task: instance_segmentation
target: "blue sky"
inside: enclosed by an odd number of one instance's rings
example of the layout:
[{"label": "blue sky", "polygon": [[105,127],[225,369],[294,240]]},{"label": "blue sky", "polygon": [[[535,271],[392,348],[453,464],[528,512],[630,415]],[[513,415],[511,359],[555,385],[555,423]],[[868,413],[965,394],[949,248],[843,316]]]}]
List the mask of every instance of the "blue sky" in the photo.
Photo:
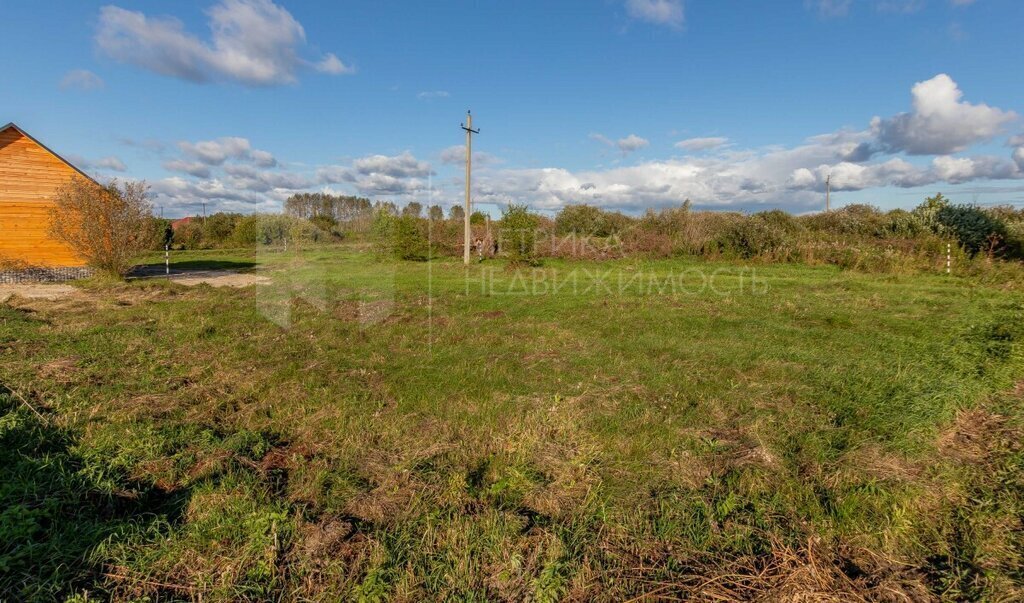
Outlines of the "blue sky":
[{"label": "blue sky", "polygon": [[187,215],[205,203],[210,211],[275,211],[292,192],[323,190],[385,199],[451,205],[461,196],[460,123],[469,107],[479,128],[475,198],[486,206],[518,201],[548,212],[575,201],[634,212],[679,204],[687,197],[700,207],[753,210],[777,206],[801,213],[821,208],[825,176],[831,175],[837,204],[865,202],[884,207],[910,207],[937,190],[963,202],[1024,203],[1024,78],[1020,77],[1019,33],[1024,23],[1024,3],[1008,0],[801,0],[772,2],[701,0],[609,0],[429,3],[388,1],[214,0],[13,3],[4,9],[11,27],[0,40],[6,79],[0,90],[0,122],[12,121],[97,176],[146,179],[166,216]]}]

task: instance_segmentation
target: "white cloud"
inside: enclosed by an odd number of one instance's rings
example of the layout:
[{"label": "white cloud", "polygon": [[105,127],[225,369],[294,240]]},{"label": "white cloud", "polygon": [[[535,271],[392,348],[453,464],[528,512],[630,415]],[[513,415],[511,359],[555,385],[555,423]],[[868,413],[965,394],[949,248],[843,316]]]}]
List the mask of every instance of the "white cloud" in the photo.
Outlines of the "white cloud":
[{"label": "white cloud", "polygon": [[[456,165],[461,165],[465,163],[466,152],[464,145],[456,145],[445,148],[441,151],[439,155],[441,162],[445,164]],[[474,165],[489,165],[501,162],[497,157],[485,152],[474,151],[473,156]]]},{"label": "white cloud", "polygon": [[373,155],[357,159],[352,164],[356,172],[366,175],[379,174],[398,178],[419,177],[426,177],[432,173],[431,165],[427,162],[418,160],[408,150],[397,156]]},{"label": "white cloud", "polygon": [[207,164],[200,162],[196,162],[177,159],[178,160],[170,160],[163,163],[163,167],[170,171],[185,173],[200,178],[209,178],[212,173],[210,168]]},{"label": "white cloud", "polygon": [[68,160],[77,167],[85,171],[95,171],[102,170],[120,172],[127,172],[127,167],[122,160],[115,156],[108,156],[97,159],[90,159],[77,155],[67,155]]},{"label": "white cloud", "polygon": [[699,137],[687,139],[678,142],[673,145],[677,148],[692,152],[696,152],[714,149],[722,146],[728,143],[728,138],[724,137]]},{"label": "white cloud", "polygon": [[443,90],[436,90],[434,91],[425,91],[417,93],[417,98],[421,100],[430,100],[450,97],[450,92]]},{"label": "white cloud", "polygon": [[932,163],[935,179],[956,184],[982,179],[1005,179],[1021,177],[1017,164],[1001,158],[988,156],[971,158],[967,157],[957,158],[946,156],[935,157]]},{"label": "white cloud", "polygon": [[1024,146],[1015,149],[1012,155],[1012,157],[1017,166],[1018,170],[1024,174]]},{"label": "white cloud", "polygon": [[332,75],[352,74],[356,72],[355,68],[344,64],[334,53],[327,53],[322,60],[315,64],[315,69],[320,72]]},{"label": "white cloud", "polygon": [[277,167],[277,160],[272,154],[266,151],[258,150],[253,150],[250,154],[250,158],[256,166],[266,168]]},{"label": "white cloud", "polygon": [[626,0],[625,6],[628,15],[632,18],[660,25],[664,25],[674,28],[681,28],[684,22],[684,6],[682,0]]},{"label": "white cloud", "polygon": [[64,90],[72,90],[91,91],[101,89],[105,86],[104,81],[98,75],[88,70],[82,69],[78,69],[67,72],[62,78],[60,82],[60,88]]},{"label": "white cloud", "polygon": [[908,14],[917,12],[923,8],[925,4],[925,0],[879,0],[876,4],[876,9],[882,12]]},{"label": "white cloud", "polygon": [[196,82],[230,81],[252,86],[264,86],[294,83],[301,68],[310,66],[322,72],[336,74],[352,72],[335,55],[329,54],[312,63],[302,58],[298,52],[305,43],[305,30],[287,10],[268,0],[221,0],[207,11],[211,36],[209,43],[185,31],[181,21],[173,17],[148,17],[142,13],[110,5],[101,8],[96,39],[98,48],[110,58],[144,68],[160,74]]},{"label": "white cloud", "polygon": [[254,149],[249,140],[242,137],[224,137],[214,140],[194,142],[182,141],[177,144],[183,154],[206,165],[215,166],[222,165],[229,159],[251,162],[257,166],[265,168],[277,167],[277,160],[270,152]]},{"label": "white cloud", "polygon": [[826,18],[843,17],[849,13],[849,9],[853,0],[804,0],[805,8],[815,10],[821,18]]},{"label": "white cloud", "polygon": [[631,134],[616,141],[616,145],[623,154],[626,154],[649,146],[649,141],[634,134]]},{"label": "white cloud", "polygon": [[371,155],[354,160],[350,166],[342,165],[330,165],[319,168],[316,173],[319,184],[337,184],[346,183],[353,187],[359,194],[368,196],[381,195],[407,195],[426,190],[428,186],[425,178],[434,174],[433,170],[429,162],[419,160],[407,150],[401,154],[393,156],[381,155]]},{"label": "white cloud", "polygon": [[216,140],[202,141],[194,143],[185,141],[179,143],[180,150],[185,154],[191,156],[208,165],[220,165],[230,158],[239,159],[248,157],[251,150],[251,145],[248,139],[239,137],[225,137]]},{"label": "white cloud", "polygon": [[882,145],[891,152],[902,151],[912,155],[925,155],[958,153],[976,143],[989,140],[1000,133],[1006,125],[1018,117],[1011,111],[1005,111],[982,104],[972,104],[961,100],[963,95],[956,83],[947,74],[939,74],[931,79],[916,83],[912,89],[912,112],[899,114],[889,119],[874,118],[872,125]]}]

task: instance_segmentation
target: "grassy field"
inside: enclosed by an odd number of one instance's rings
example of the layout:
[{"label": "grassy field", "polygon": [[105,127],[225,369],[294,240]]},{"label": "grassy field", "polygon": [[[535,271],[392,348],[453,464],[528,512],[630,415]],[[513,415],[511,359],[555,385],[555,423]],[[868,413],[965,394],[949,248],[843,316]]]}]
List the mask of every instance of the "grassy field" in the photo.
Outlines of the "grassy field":
[{"label": "grassy field", "polygon": [[796,265],[624,260],[590,264],[550,261],[537,270],[513,271],[496,262],[465,269],[450,259],[419,264],[381,261],[354,247],[295,252],[190,252],[177,255],[179,266],[249,269],[273,277],[274,284],[240,290],[184,287],[150,279],[126,284],[83,283],[79,295],[56,301],[11,300],[0,307],[0,595],[18,600],[493,600],[768,599],[785,600],[1011,600],[1024,598],[1024,283],[994,285],[954,275],[883,276]]}]

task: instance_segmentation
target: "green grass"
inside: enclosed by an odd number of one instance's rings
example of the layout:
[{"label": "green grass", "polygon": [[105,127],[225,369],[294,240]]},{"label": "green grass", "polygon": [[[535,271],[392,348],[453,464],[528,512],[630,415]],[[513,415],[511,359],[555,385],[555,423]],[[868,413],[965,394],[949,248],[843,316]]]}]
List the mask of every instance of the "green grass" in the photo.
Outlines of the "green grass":
[{"label": "green grass", "polygon": [[[0,590],[15,598],[45,600],[73,595],[115,599],[188,600],[628,599],[645,595],[690,598],[820,595],[881,598],[892,592],[954,600],[1023,596],[1024,455],[1020,445],[1024,367],[1024,290],[947,275],[879,276],[797,265],[711,263],[690,259],[589,263],[550,261],[537,270],[507,270],[501,264],[393,263],[349,247],[284,252],[243,250],[177,253],[180,267],[239,267],[273,277],[273,285],[236,290],[190,289],[153,280],[121,285],[86,283],[78,297],[51,302],[12,300],[0,308],[0,517]],[[715,275],[716,290],[701,288],[702,276]]]}]

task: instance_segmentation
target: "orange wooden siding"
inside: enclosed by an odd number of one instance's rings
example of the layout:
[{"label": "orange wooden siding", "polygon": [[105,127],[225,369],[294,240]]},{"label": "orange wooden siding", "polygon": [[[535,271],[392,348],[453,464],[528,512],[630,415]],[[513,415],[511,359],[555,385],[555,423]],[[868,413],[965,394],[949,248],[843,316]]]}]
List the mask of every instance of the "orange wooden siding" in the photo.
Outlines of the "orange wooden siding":
[{"label": "orange wooden siding", "polygon": [[86,263],[64,244],[51,238],[48,233],[49,216],[55,191],[75,175],[76,171],[59,158],[14,128],[8,128],[0,133],[0,260],[6,259],[41,267],[82,266]]}]

